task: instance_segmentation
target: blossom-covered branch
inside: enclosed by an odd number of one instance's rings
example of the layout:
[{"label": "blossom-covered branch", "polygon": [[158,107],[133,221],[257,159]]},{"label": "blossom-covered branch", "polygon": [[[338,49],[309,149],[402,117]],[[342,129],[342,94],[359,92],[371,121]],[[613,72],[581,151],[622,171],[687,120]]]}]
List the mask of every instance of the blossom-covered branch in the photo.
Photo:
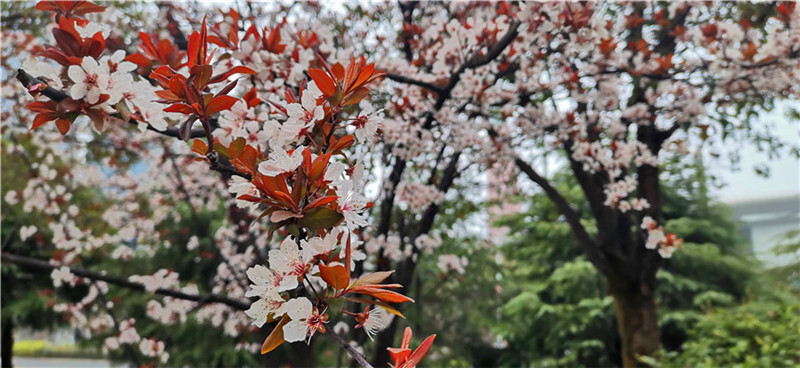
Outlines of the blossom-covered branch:
[{"label": "blossom-covered branch", "polygon": [[[33,96],[40,93],[55,102],[60,102],[69,97],[67,94],[48,85],[46,83],[31,75],[22,69],[18,69],[17,72],[16,77]],[[179,131],[175,128],[167,128],[163,130],[159,130],[148,124],[147,129],[166,136],[176,138],[180,137]],[[193,129],[189,136],[193,138],[206,136],[204,130],[200,129]],[[139,125],[136,120],[131,119],[127,121],[134,125]]]},{"label": "blossom-covered branch", "polygon": [[[156,294],[201,303],[220,303],[239,310],[245,310],[250,307],[247,301],[238,300],[219,295],[211,294],[204,295],[196,294],[190,294],[180,291],[160,288],[156,288],[152,292]],[[147,288],[143,283],[131,281],[123,278],[76,267],[67,267],[68,271],[77,276],[93,280],[101,281],[118,286],[134,290],[145,291]],[[64,266],[53,264],[45,260],[3,252],[2,255],[2,261],[40,270],[54,270],[59,269]]]},{"label": "blossom-covered branch", "polygon": [[[361,230],[369,225],[366,212],[373,205],[362,195],[364,164],[355,146],[374,143],[383,116],[369,103],[370,89],[385,76],[363,57],[338,58],[322,47],[314,32],[283,33],[280,27],[262,30],[241,21],[241,16],[231,8],[217,23],[204,16],[188,37],[179,29],[171,7],[162,7],[174,42],[141,31],[138,52],[129,54],[122,48],[113,46],[112,34],[101,24],[94,23],[85,14],[105,12],[105,8],[86,2],[57,3],[41,1],[35,9],[54,13],[53,44],[37,54],[58,64],[33,60],[17,76],[33,97],[44,95],[49,101],[34,101],[25,107],[35,115],[31,130],[53,121],[62,135],[68,134],[79,117],[87,117],[99,140],[117,134],[109,123],[124,121],[190,142],[191,161],[208,162],[210,169],[222,172],[227,192],[234,194],[231,207],[246,214],[230,219],[240,234],[232,234],[229,243],[216,239],[228,229],[221,229],[209,240],[220,260],[214,290],[225,290],[229,295],[259,298],[247,308],[238,305],[258,328],[268,321],[279,321],[260,348],[263,355],[285,342],[309,342],[316,333],[325,334],[330,317],[352,315],[370,337],[384,327],[390,315],[404,316],[392,305],[414,301],[394,290],[402,285],[383,282],[392,272],[352,273],[356,261],[363,261]],[[177,287],[181,283],[173,269],[161,269],[150,275],[132,276],[126,287],[151,289],[176,299],[194,297],[207,304],[215,295],[176,294],[163,286]],[[131,324],[123,327],[125,337],[109,337],[106,345],[113,350],[121,344],[139,343],[143,355],[168,360],[162,341],[140,339]],[[166,323],[186,317],[188,305],[171,300],[163,305],[154,300],[148,302],[148,316]],[[193,221],[200,219],[183,169],[170,154],[172,147],[162,146],[165,157],[170,159],[178,181],[171,184],[189,206]],[[53,256],[65,265],[54,271],[54,286],[75,283],[69,266],[80,253],[70,248]],[[264,236],[259,250],[245,243],[248,222]],[[269,252],[269,268],[255,261],[273,237],[280,239]],[[360,313],[341,310],[345,300],[369,306]],[[185,249],[195,249],[206,232],[191,237]],[[118,256],[132,257],[134,250],[119,247]],[[229,313],[204,307],[199,313]],[[66,305],[58,308],[77,313],[81,309]],[[239,285],[245,272],[252,285]],[[238,316],[230,316],[235,326],[242,329]],[[355,350],[347,344],[342,347],[352,354]],[[197,290],[191,282],[184,290]],[[353,355],[356,360],[365,361],[363,356]],[[121,237],[135,235],[126,230]]]}]

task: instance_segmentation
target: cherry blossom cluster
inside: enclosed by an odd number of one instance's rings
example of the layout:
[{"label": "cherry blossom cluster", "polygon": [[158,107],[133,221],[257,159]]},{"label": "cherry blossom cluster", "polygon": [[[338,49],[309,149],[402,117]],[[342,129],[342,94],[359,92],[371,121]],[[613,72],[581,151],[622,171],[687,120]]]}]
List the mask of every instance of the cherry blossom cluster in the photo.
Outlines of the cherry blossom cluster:
[{"label": "cherry blossom cluster", "polygon": [[466,272],[465,267],[469,264],[468,259],[464,256],[458,257],[460,256],[449,254],[439,255],[437,265],[442,273],[448,273],[449,271],[453,271],[457,273],[462,275]]},{"label": "cherry blossom cluster", "polygon": [[439,234],[423,234],[419,236],[413,241],[418,250],[419,249],[421,253],[429,254],[431,253],[442,244],[442,240]]},{"label": "cherry blossom cluster", "polygon": [[641,228],[647,232],[647,238],[645,246],[648,249],[657,249],[659,254],[664,258],[671,258],[672,254],[676,249],[681,247],[683,240],[672,233],[665,233],[663,226],[659,226],[651,217],[645,216],[642,220]]},{"label": "cherry blossom cluster", "polygon": [[376,237],[370,238],[365,245],[365,250],[368,255],[373,256],[377,255],[391,260],[397,262],[401,261],[412,256],[412,248],[404,245],[400,236],[396,234],[384,235],[382,234]]},{"label": "cherry blossom cluster", "polygon": [[104,340],[103,349],[107,351],[119,349],[122,345],[129,345],[137,347],[144,356],[153,358],[157,358],[159,362],[164,363],[168,362],[170,354],[165,351],[165,345],[163,341],[159,341],[153,338],[142,338],[135,329],[135,319],[131,319],[120,321],[119,334],[116,336],[108,337]]},{"label": "cherry blossom cluster", "polygon": [[444,194],[439,191],[436,186],[417,183],[410,183],[406,182],[400,184],[396,190],[396,194],[399,200],[407,204],[412,211],[417,213],[423,210],[433,203],[441,203],[444,198]]}]

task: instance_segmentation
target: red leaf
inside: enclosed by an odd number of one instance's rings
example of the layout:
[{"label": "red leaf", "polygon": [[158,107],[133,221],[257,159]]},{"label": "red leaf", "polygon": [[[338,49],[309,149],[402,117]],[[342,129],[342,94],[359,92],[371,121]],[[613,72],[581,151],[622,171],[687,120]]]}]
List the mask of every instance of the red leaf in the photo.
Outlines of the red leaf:
[{"label": "red leaf", "polygon": [[128,61],[132,62],[140,66],[145,67],[150,65],[151,64],[151,60],[149,59],[141,53],[135,53],[127,56],[125,60]]},{"label": "red leaf", "polygon": [[228,148],[228,152],[231,159],[237,158],[243,153],[246,142],[245,138],[239,137],[231,143]]},{"label": "red leaf", "polygon": [[213,96],[219,96],[226,95],[235,88],[239,81],[235,80],[228,84],[220,90]]},{"label": "red leaf", "polygon": [[30,129],[31,130],[33,130],[45,124],[46,123],[55,119],[59,116],[59,114],[54,112],[46,112],[48,113],[43,113],[37,114]]},{"label": "red leaf", "polygon": [[78,41],[69,33],[59,28],[54,28],[52,31],[56,43],[61,50],[68,55],[72,56],[76,55],[80,55],[80,45]]},{"label": "red leaf", "polygon": [[231,44],[226,40],[224,40],[214,35],[210,35],[209,37],[208,35],[208,41],[218,46],[225,48],[230,48]]},{"label": "red leaf", "polygon": [[196,89],[201,90],[207,85],[210,78],[212,74],[212,67],[209,65],[197,65],[192,67],[190,73],[195,78],[191,81]]},{"label": "red leaf", "polygon": [[362,100],[369,95],[369,89],[365,87],[359,87],[346,96],[343,102],[343,106],[353,105],[358,103]]},{"label": "red leaf", "polygon": [[224,95],[213,98],[206,108],[204,113],[208,116],[221,111],[230,109],[238,100],[237,98],[230,96]]},{"label": "red leaf", "polygon": [[38,112],[42,113],[49,112],[53,112],[54,110],[55,104],[52,102],[35,101],[25,106],[27,109],[33,112]]},{"label": "red leaf", "polygon": [[178,96],[185,96],[185,85],[186,79],[181,75],[173,75],[169,82],[169,90]]},{"label": "red leaf", "polygon": [[209,84],[217,83],[227,79],[229,77],[234,74],[248,74],[253,75],[257,73],[253,70],[244,66],[237,66],[222,74],[217,75],[211,78]]},{"label": "red leaf", "polygon": [[262,198],[247,194],[245,194],[236,198],[236,199],[241,200],[253,202],[261,202],[262,200]]},{"label": "red leaf", "polygon": [[305,206],[304,211],[304,212],[314,208],[328,204],[333,202],[337,200],[339,196],[328,196],[324,197],[320,197],[312,201],[312,202]]},{"label": "red leaf", "polygon": [[367,295],[375,298],[387,303],[395,303],[414,302],[414,300],[403,295],[393,291],[387,290],[377,287],[378,286],[385,286],[383,285],[369,285],[367,286],[362,286],[354,287],[348,290],[349,293],[355,293]]},{"label": "red leaf", "polygon": [[81,2],[73,8],[73,13],[77,15],[83,15],[87,13],[98,12],[102,12],[107,8],[104,6],[97,5],[87,1]]},{"label": "red leaf", "polygon": [[261,348],[261,354],[265,354],[273,350],[284,342],[283,330],[283,326],[290,321],[288,314],[284,314],[284,315],[267,338],[265,340]]},{"label": "red leaf", "polygon": [[328,266],[321,263],[319,265],[320,275],[327,284],[331,285],[335,289],[339,290],[343,289],[347,287],[349,282],[349,275],[344,266],[340,265]]},{"label": "red leaf", "polygon": [[159,91],[155,91],[156,95],[157,95],[165,100],[170,101],[179,101],[183,99],[176,95],[171,91],[169,90],[157,90]]},{"label": "red leaf", "polygon": [[58,11],[58,9],[53,1],[39,1],[34,7],[35,10],[46,11],[54,11],[52,12]]},{"label": "red leaf", "polygon": [[251,35],[254,36],[257,41],[261,38],[255,25],[251,25],[246,32],[242,41],[246,41]]},{"label": "red leaf", "polygon": [[192,145],[192,151],[202,156],[205,156],[208,150],[208,146],[207,145],[204,141],[198,139],[194,139]]},{"label": "red leaf", "polygon": [[420,362],[428,353],[435,339],[436,335],[434,334],[425,339],[408,358],[402,366],[405,367],[416,367]]},{"label": "red leaf", "polygon": [[[61,101],[56,104],[56,111],[64,113],[69,112],[74,112],[82,110],[83,104],[69,97]],[[108,97],[108,95],[103,94],[99,100],[98,98],[98,103],[102,103],[102,96]]]},{"label": "red leaf", "polygon": [[191,107],[191,106],[184,103],[175,103],[164,109],[163,111],[168,112],[177,112],[189,115],[196,113],[195,109]]},{"label": "red leaf", "polygon": [[262,40],[263,48],[268,51],[275,54],[279,54],[283,52],[287,45],[280,43],[281,39],[280,34],[280,26],[274,28],[273,27],[268,36],[266,33],[266,27],[264,30],[264,39]]},{"label": "red leaf", "polygon": [[360,71],[358,78],[355,83],[354,86],[360,86],[366,82],[368,78],[372,76],[374,69],[374,64],[370,64]]},{"label": "red leaf", "polygon": [[157,68],[150,73],[149,78],[157,80],[163,87],[168,88],[170,80],[175,73],[171,70],[169,66],[164,65]]},{"label": "red leaf", "polygon": [[59,131],[62,135],[66,135],[70,129],[71,125],[70,121],[67,119],[57,119],[55,123]]},{"label": "red leaf", "polygon": [[323,93],[328,97],[332,96],[336,93],[336,89],[333,81],[327,73],[320,69],[310,68],[308,71],[309,75]]},{"label": "red leaf", "polygon": [[332,71],[334,76],[337,80],[341,82],[343,80],[345,72],[344,67],[339,63],[337,63],[332,66]]},{"label": "red leaf", "polygon": [[377,272],[372,273],[362,276],[353,283],[352,287],[368,285],[373,284],[378,284],[382,282],[391,275],[395,271],[383,271]]},{"label": "red leaf", "polygon": [[246,101],[248,107],[251,108],[261,103],[261,101],[257,96],[257,92],[254,86],[243,96],[243,100]]},{"label": "red leaf", "polygon": [[200,35],[196,30],[188,37],[187,56],[188,54],[187,65],[190,67],[192,67],[198,63],[198,53],[200,49]]},{"label": "red leaf", "polygon": [[342,137],[331,147],[331,151],[336,151],[345,149],[349,147],[354,143],[354,139],[352,135],[346,135]]},{"label": "red leaf", "polygon": [[318,157],[312,164],[310,172],[307,173],[309,181],[313,182],[317,180],[322,177],[327,167],[330,156],[332,152]]},{"label": "red leaf", "polygon": [[282,191],[275,191],[273,194],[274,199],[279,202],[283,202],[283,203],[292,207],[293,209],[296,208],[296,204],[295,204],[293,199],[286,193]]}]

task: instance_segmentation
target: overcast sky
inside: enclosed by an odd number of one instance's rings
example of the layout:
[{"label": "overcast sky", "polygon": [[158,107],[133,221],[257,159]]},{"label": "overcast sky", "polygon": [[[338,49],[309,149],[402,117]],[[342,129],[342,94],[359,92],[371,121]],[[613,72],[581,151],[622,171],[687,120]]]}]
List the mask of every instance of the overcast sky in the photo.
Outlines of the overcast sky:
[{"label": "overcast sky", "polygon": [[[770,160],[765,153],[761,153],[752,145],[745,145],[740,148],[741,155],[740,170],[736,171],[730,170],[730,164],[723,161],[707,161],[710,170],[726,183],[724,188],[712,190],[716,196],[726,202],[767,197],[781,196],[800,193],[800,161],[788,155],[784,155],[779,159]],[[773,134],[780,137],[786,141],[796,144],[800,143],[800,121],[790,121],[786,115],[786,106],[781,106],[774,111],[762,118],[764,122],[775,122]],[[767,163],[771,174],[769,178],[763,178],[755,173],[754,166]],[[792,103],[796,108],[800,106],[800,102]]]}]

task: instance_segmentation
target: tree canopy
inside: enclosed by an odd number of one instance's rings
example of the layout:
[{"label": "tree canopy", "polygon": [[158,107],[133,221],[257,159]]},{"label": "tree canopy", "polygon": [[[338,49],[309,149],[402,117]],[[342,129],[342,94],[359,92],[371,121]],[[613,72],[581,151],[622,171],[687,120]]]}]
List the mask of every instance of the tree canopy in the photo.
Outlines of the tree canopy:
[{"label": "tree canopy", "polygon": [[[3,171],[4,231],[4,279],[39,272],[25,284],[35,288],[52,282],[52,296],[14,288],[14,299],[44,301],[86,337],[103,342],[103,349],[141,364],[181,364],[213,350],[211,361],[251,365],[256,354],[301,366],[342,359],[311,353],[335,345],[357,364],[414,367],[437,342],[461,339],[427,310],[421,298],[458,301],[456,282],[470,265],[484,265],[474,293],[493,299],[491,255],[507,257],[515,297],[505,301],[500,315],[516,319],[505,330],[510,346],[531,338],[538,352],[514,357],[508,362],[605,363],[634,366],[684,342],[688,325],[704,308],[744,300],[753,268],[740,256],[742,244],[725,212],[707,200],[703,181],[680,169],[702,150],[717,155],[750,141],[772,154],[799,154],[796,142],[773,134],[759,116],[780,101],[796,101],[800,79],[800,12],[795,3],[671,2],[406,2],[326,6],[315,2],[275,3],[238,2],[218,8],[196,3],[109,3],[41,1],[3,4],[3,120],[4,162],[12,162],[13,171]],[[519,196],[538,199],[510,227],[531,236],[517,238],[500,253],[486,220],[491,206]],[[173,340],[171,333],[190,334],[209,325],[246,353],[214,348],[210,335],[201,343]],[[534,161],[555,151],[566,171],[549,178]],[[448,313],[479,321],[491,312],[482,301],[472,310]],[[499,331],[472,330],[465,338],[476,347]],[[549,330],[550,338],[526,336],[523,325]]]}]

